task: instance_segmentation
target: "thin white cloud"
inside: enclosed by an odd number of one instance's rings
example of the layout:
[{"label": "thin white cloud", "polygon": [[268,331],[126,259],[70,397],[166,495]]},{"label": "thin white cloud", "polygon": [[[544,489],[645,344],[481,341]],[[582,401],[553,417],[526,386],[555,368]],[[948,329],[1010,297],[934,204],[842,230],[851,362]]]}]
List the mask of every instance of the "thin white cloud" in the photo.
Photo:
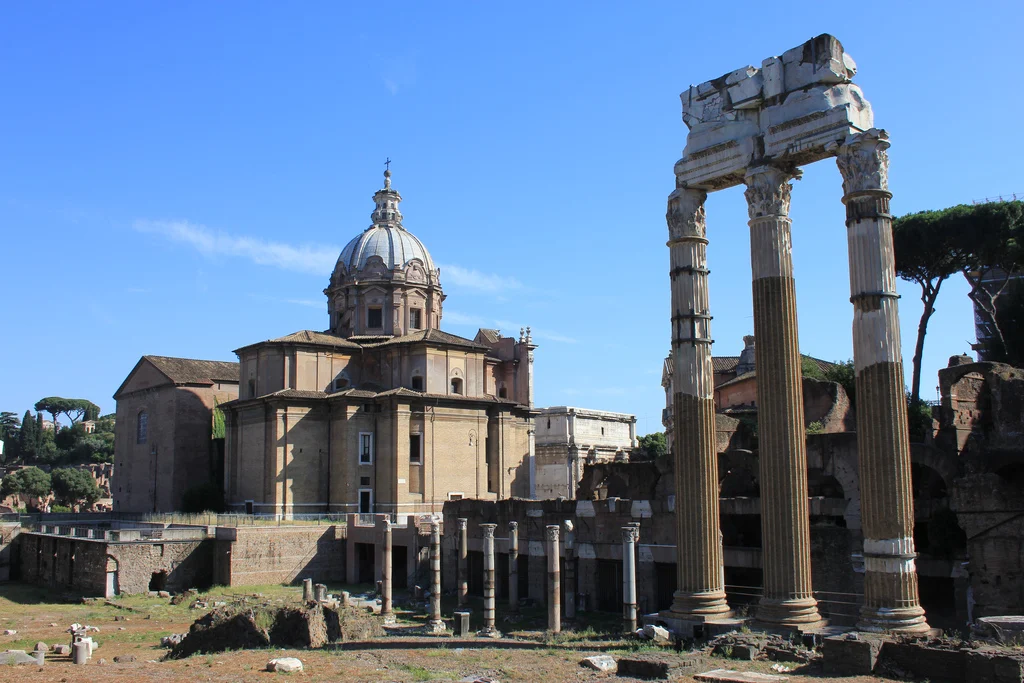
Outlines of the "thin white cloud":
[{"label": "thin white cloud", "polygon": [[190,246],[206,257],[226,256],[244,258],[258,265],[266,265],[288,270],[324,276],[332,271],[340,251],[339,247],[320,245],[305,245],[297,246],[250,237],[234,235],[221,231],[212,230],[203,225],[182,221],[163,221],[137,220],[132,227],[140,232],[158,235],[172,241]]},{"label": "thin white cloud", "polygon": [[455,325],[476,326],[481,327],[487,325],[487,321],[480,317],[462,313],[458,311],[450,310],[443,310],[442,322]]},{"label": "thin white cloud", "polygon": [[326,302],[313,300],[293,298],[286,298],[249,294],[251,298],[262,301],[302,306],[319,309],[326,309]]},{"label": "thin white cloud", "polygon": [[490,293],[506,290],[522,288],[522,283],[513,277],[509,277],[486,273],[470,268],[464,268],[456,265],[449,264],[440,266],[443,283]]}]

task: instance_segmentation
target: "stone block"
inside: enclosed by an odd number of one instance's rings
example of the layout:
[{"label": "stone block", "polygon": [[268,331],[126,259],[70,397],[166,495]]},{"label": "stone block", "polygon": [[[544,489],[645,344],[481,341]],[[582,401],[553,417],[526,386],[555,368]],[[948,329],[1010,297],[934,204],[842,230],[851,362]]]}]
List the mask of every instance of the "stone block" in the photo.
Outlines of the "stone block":
[{"label": "stone block", "polygon": [[576,505],[576,517],[594,517],[597,515],[592,501],[586,500],[579,500]]},{"label": "stone block", "polygon": [[461,637],[468,637],[470,630],[470,612],[466,611],[458,611],[454,613],[456,634]]},{"label": "stone block", "polygon": [[755,120],[704,123],[691,129],[683,157],[675,166],[677,185],[710,190],[724,189],[742,183],[746,169],[755,162],[755,139],[761,132]]},{"label": "stone block", "polygon": [[762,80],[762,94],[765,99],[781,96],[785,91],[783,81],[783,67],[781,59],[777,57],[773,57],[763,60],[761,72]]},{"label": "stone block", "polygon": [[694,679],[700,681],[708,681],[718,683],[780,683],[787,680],[786,677],[762,673],[721,669],[714,670],[695,675]]},{"label": "stone block", "polygon": [[674,680],[682,676],[695,665],[695,660],[689,659],[682,659],[674,656],[644,655],[619,658],[617,672],[618,676],[646,679]]},{"label": "stone block", "polygon": [[631,506],[630,515],[632,519],[636,519],[651,518],[653,513],[651,503],[649,500],[633,500]]},{"label": "stone block", "polygon": [[823,34],[783,53],[781,60],[783,64],[785,89],[790,92],[811,86],[825,84],[836,84],[849,82],[852,74],[844,61],[844,51],[840,42],[831,35]]},{"label": "stone block", "polygon": [[49,647],[46,643],[42,641],[38,641],[35,646],[34,650],[37,652],[45,652],[49,651]]},{"label": "stone block", "polygon": [[34,664],[38,664],[41,662],[35,657],[22,650],[10,650],[0,654],[0,665]]},{"label": "stone block", "polygon": [[964,683],[1021,683],[1024,679],[1024,661],[1017,657],[986,652],[971,651],[966,653]]},{"label": "stone block", "polygon": [[671,635],[668,630],[660,626],[648,624],[642,627],[643,637],[659,645],[666,645],[671,644]]},{"label": "stone block", "polygon": [[834,86],[823,86],[787,95],[782,103],[764,108],[761,113],[761,125],[764,142],[764,154],[777,160],[785,158],[801,164],[816,161],[832,155],[826,148],[832,143],[843,140],[850,134],[870,129],[873,125],[873,114],[870,106],[857,85],[849,84]]},{"label": "stone block", "polygon": [[277,672],[290,673],[303,671],[303,664],[298,658],[290,657],[285,657],[281,658],[276,658],[271,660],[267,663],[266,670],[270,672]]},{"label": "stone block", "polygon": [[881,642],[878,638],[863,637],[856,634],[846,634],[848,635],[826,638],[823,647],[823,670],[826,675],[841,676],[871,675],[874,670],[881,647]]},{"label": "stone block", "polygon": [[114,657],[113,660],[116,663],[129,663],[137,661],[135,655],[128,654],[130,655],[119,655]]},{"label": "stone block", "polygon": [[586,667],[602,672],[616,673],[618,669],[618,665],[614,657],[607,655],[598,655],[589,657],[580,660],[580,665]]},{"label": "stone block", "polygon": [[760,649],[757,645],[748,643],[738,643],[732,646],[731,658],[746,661],[753,661],[760,653]]}]

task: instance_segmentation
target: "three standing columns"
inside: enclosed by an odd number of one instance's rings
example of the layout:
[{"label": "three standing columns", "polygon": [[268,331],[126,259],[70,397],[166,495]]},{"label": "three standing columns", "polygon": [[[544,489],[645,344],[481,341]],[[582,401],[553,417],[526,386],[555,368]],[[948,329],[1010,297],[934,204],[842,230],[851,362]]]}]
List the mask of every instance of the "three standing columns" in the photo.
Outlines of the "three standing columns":
[{"label": "three standing columns", "polygon": [[675,392],[673,397],[675,484],[677,567],[677,589],[666,617],[698,621],[728,616],[730,612],[724,590],[723,553],[719,530],[719,505],[714,400],[706,258],[705,191],[679,188],[669,196],[667,216],[671,268],[672,334]]},{"label": "three standing columns", "polygon": [[859,629],[922,632],[929,628],[919,601],[913,534],[914,519],[909,446],[894,261],[888,180],[888,134],[883,130],[873,129],[848,137],[838,150],[837,164],[843,177],[852,301],[854,308],[853,334],[857,415],[858,450],[865,568],[864,600]]},{"label": "three standing columns", "polygon": [[745,178],[750,232],[757,395],[764,595],[757,608],[758,621],[790,627],[821,621],[813,594],[811,575],[806,443],[802,388],[802,372],[798,338],[797,305],[792,259],[790,207],[791,180],[800,173],[771,166],[751,168]]}]

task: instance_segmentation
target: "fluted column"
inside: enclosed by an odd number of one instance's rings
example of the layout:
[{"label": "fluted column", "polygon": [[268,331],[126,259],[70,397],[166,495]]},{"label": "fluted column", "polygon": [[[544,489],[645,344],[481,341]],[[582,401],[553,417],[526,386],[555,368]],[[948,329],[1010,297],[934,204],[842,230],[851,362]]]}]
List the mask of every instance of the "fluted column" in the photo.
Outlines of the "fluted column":
[{"label": "fluted column", "polygon": [[457,577],[457,593],[458,599],[457,604],[462,607],[468,603],[468,518],[457,518],[458,530],[458,554]]},{"label": "fluted column", "polygon": [[859,629],[919,632],[929,629],[919,602],[913,535],[914,523],[908,430],[899,323],[888,185],[888,134],[883,130],[873,129],[848,137],[838,150],[837,163],[842,174],[847,227],[852,301],[854,308],[853,330],[860,490],[865,567],[864,598]]},{"label": "fluted column", "polygon": [[805,422],[803,405],[801,361],[798,338],[797,305],[792,260],[790,207],[791,180],[799,174],[767,165],[748,170],[745,180],[749,215],[758,411],[758,429],[764,593],[757,610],[757,620],[791,627],[821,620],[813,594],[811,575]]},{"label": "fluted column", "polygon": [[509,564],[508,579],[509,583],[508,588],[508,592],[509,608],[512,613],[517,613],[519,609],[518,561],[519,553],[518,522],[512,520],[509,524],[509,547],[508,558]]},{"label": "fluted column", "polygon": [[390,520],[384,518],[382,522],[383,545],[382,560],[382,600],[381,615],[386,623],[393,623],[395,619],[393,611],[392,592],[392,528]]},{"label": "fluted column", "polygon": [[430,526],[431,532],[430,559],[431,579],[430,615],[427,631],[437,633],[444,632],[446,629],[441,616],[441,561],[440,538],[440,522],[432,521]]},{"label": "fluted column", "polygon": [[636,543],[638,539],[638,529],[631,525],[621,528],[623,545],[622,551],[623,567],[623,608],[624,628],[627,633],[633,633],[637,628],[636,564]]},{"label": "fluted column", "polygon": [[706,258],[705,191],[678,188],[669,196],[667,217],[671,266],[672,316],[672,353],[674,364],[674,452],[676,498],[677,588],[668,617],[699,621],[728,615],[722,569],[722,547],[719,532],[719,511],[715,419]]},{"label": "fluted column", "polygon": [[557,634],[561,631],[560,580],[560,572],[559,559],[560,555],[559,540],[559,525],[547,525],[546,530],[548,565],[548,629],[550,633]]},{"label": "fluted column", "polygon": [[483,582],[484,603],[483,612],[484,626],[478,635],[493,637],[500,635],[495,628],[495,543],[494,532],[497,524],[481,524],[483,552],[483,569],[484,573]]}]

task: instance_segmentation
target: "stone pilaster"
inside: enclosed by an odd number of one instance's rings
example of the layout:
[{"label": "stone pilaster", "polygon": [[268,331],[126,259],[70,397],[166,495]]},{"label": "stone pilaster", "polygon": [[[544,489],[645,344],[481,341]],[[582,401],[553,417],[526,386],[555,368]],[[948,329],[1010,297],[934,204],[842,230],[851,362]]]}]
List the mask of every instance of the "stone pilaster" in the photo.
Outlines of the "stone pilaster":
[{"label": "stone pilaster", "polygon": [[468,601],[468,518],[457,518],[458,530],[458,543],[457,588],[458,604],[460,607],[466,605]]},{"label": "stone pilaster", "polygon": [[636,632],[637,624],[636,564],[636,544],[638,540],[638,529],[633,525],[622,527],[622,536],[623,546],[622,550],[623,568],[623,608],[624,630],[628,633]]},{"label": "stone pilaster", "polygon": [[430,617],[427,630],[434,633],[443,633],[446,629],[441,614],[441,575],[440,522],[432,521],[430,527],[431,532],[430,551],[431,584],[430,607]]},{"label": "stone pilaster", "polygon": [[548,593],[547,597],[548,615],[548,632],[555,634],[561,631],[560,581],[560,569],[559,560],[560,556],[559,531],[559,525],[547,525],[546,529],[548,577]]},{"label": "stone pilaster", "polygon": [[489,637],[496,637],[500,635],[495,627],[495,543],[494,532],[497,524],[481,524],[483,555],[483,569],[484,573],[483,582],[484,603],[483,612],[484,625],[479,635]]},{"label": "stone pilaster", "polygon": [[914,523],[908,430],[894,261],[888,180],[888,134],[883,130],[873,129],[848,137],[838,149],[837,163],[842,174],[847,228],[852,302],[854,307],[853,336],[856,379],[858,453],[865,568],[864,599],[859,629],[880,631],[919,632],[929,630],[919,600],[913,536]]},{"label": "stone pilaster", "polygon": [[519,609],[518,561],[519,553],[518,522],[513,521],[509,523],[509,542],[508,559],[509,563],[508,574],[508,592],[509,608],[511,612],[517,613]]},{"label": "stone pilaster", "polygon": [[722,572],[722,547],[719,534],[719,504],[714,401],[706,257],[705,191],[678,188],[669,196],[667,217],[671,266],[672,314],[672,353],[674,365],[674,392],[673,401],[677,563],[677,589],[670,609],[665,616],[678,619],[701,621],[729,615]]},{"label": "stone pilaster", "polygon": [[757,378],[758,428],[764,592],[756,613],[759,621],[786,626],[795,626],[821,621],[812,587],[811,575],[805,422],[803,405],[801,360],[798,340],[797,305],[792,260],[790,202],[792,172],[769,166],[750,169],[745,178],[750,230],[756,374]]}]

